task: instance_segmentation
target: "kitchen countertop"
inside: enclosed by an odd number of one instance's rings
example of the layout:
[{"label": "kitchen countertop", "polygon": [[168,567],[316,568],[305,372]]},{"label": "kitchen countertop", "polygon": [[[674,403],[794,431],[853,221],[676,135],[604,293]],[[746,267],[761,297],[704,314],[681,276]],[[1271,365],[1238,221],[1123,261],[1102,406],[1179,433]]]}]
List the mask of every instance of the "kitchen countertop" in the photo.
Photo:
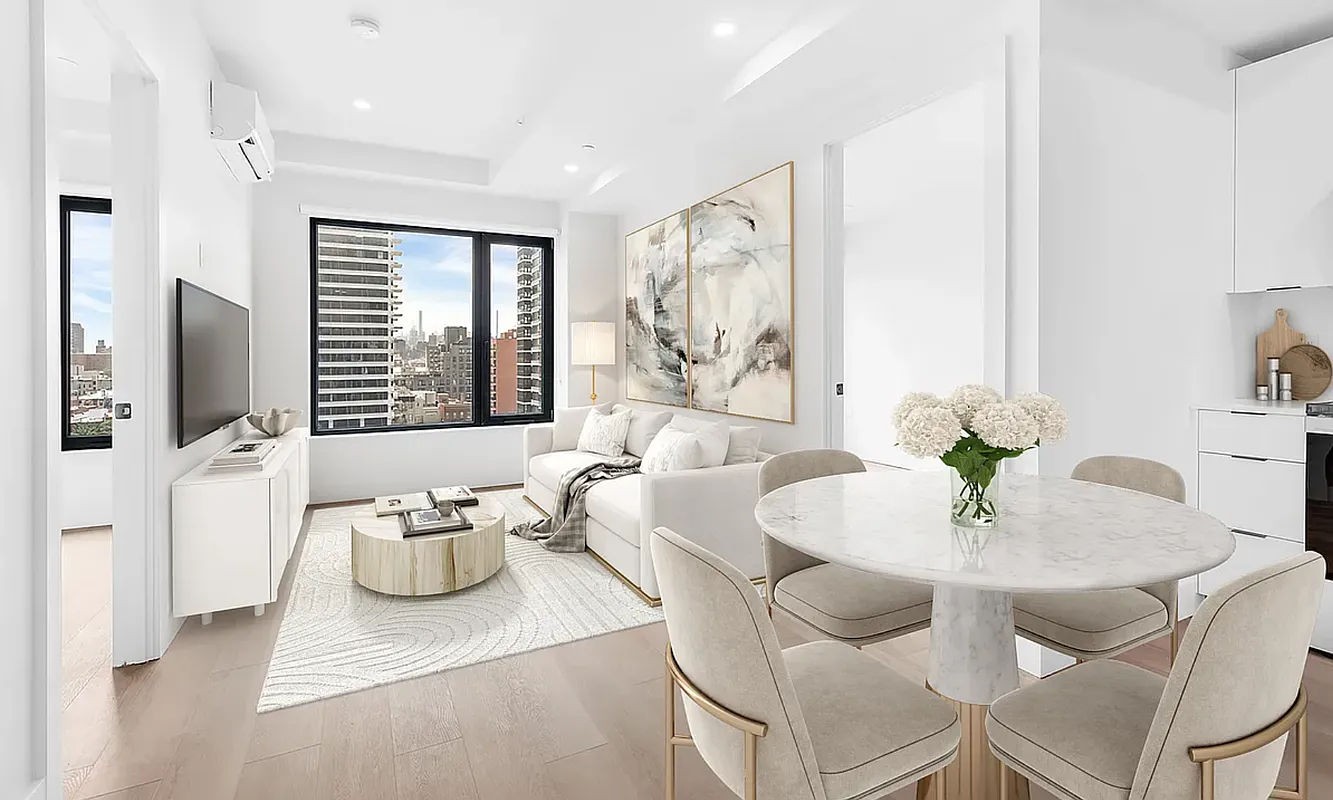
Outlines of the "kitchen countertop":
[{"label": "kitchen countertop", "polygon": [[1250,398],[1238,398],[1211,403],[1201,403],[1196,406],[1196,410],[1253,413],[1263,413],[1306,417],[1306,401],[1261,401]]}]

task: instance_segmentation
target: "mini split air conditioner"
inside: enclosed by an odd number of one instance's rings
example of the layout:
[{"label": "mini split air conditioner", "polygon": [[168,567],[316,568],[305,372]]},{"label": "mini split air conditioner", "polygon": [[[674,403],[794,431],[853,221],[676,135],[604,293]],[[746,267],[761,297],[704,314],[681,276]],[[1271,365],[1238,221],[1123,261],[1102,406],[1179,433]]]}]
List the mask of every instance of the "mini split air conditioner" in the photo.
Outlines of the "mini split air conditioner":
[{"label": "mini split air conditioner", "polygon": [[235,178],[242,183],[270,180],[274,170],[275,160],[274,142],[255,91],[224,82],[212,82],[211,87],[211,139]]}]

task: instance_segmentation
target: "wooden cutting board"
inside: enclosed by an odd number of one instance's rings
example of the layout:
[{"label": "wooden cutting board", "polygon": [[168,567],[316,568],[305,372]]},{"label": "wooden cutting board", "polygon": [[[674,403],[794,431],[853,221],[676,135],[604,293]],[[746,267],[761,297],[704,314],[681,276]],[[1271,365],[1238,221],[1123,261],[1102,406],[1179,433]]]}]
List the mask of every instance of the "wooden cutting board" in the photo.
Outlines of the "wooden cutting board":
[{"label": "wooden cutting board", "polygon": [[1268,373],[1265,359],[1272,357],[1278,358],[1293,347],[1307,342],[1306,336],[1288,325],[1288,313],[1286,309],[1278,308],[1275,313],[1275,321],[1273,326],[1259,334],[1256,341],[1256,385],[1266,385],[1268,381]]},{"label": "wooden cutting board", "polygon": [[1290,349],[1280,357],[1280,371],[1292,373],[1292,395],[1294,400],[1301,401],[1315,400],[1328,388],[1333,377],[1333,364],[1326,352],[1313,344],[1301,344]]}]

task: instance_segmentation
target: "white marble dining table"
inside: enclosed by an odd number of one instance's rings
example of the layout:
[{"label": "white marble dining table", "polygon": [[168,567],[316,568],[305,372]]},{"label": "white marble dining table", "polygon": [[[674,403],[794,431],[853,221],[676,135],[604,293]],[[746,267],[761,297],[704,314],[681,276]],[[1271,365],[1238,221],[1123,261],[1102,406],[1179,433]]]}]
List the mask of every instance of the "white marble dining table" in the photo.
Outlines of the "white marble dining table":
[{"label": "white marble dining table", "polygon": [[1125,489],[1063,478],[1007,474],[1002,477],[999,523],[991,529],[953,526],[950,516],[950,480],[947,472],[885,470],[818,478],[788,485],[760,498],[754,514],[762,530],[776,540],[825,561],[873,573],[933,585],[928,683],[934,691],[959,703],[964,725],[964,753],[960,757],[961,779],[949,783],[949,798],[998,798],[998,767],[985,744],[984,711],[994,700],[1019,686],[1012,597],[1015,593],[1078,592],[1135,587],[1192,576],[1224,562],[1235,548],[1233,535],[1223,523],[1184,504]]}]

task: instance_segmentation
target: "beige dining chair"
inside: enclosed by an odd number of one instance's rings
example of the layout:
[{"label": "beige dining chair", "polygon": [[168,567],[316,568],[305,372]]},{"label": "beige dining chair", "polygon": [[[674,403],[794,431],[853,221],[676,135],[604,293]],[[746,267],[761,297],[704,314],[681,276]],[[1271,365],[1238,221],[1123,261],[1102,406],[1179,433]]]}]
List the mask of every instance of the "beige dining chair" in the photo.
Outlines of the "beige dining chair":
[{"label": "beige dining chair", "polygon": [[[931,585],[893,579],[825,562],[777,541],[765,533],[763,537],[765,568],[765,597],[770,617],[775,607],[818,635],[861,647],[929,627],[933,592]],[[781,487],[813,478],[866,472],[864,463],[856,455],[842,450],[825,449],[796,451],[775,455],[764,461],[759,470],[759,493],[761,497]],[[886,520],[887,532],[891,536],[891,520]]]},{"label": "beige dining chair", "polygon": [[[1070,594],[1017,594],[1013,600],[1016,631],[1023,637],[1081,661],[1111,657],[1163,636],[1170,636],[1170,657],[1173,662],[1178,648],[1178,581],[1172,580],[1144,587]],[[1080,462],[1070,475],[1074,479],[1134,490],[1182,503],[1186,500],[1184,480],[1176,470],[1164,464],[1146,459],[1123,456],[1096,456]]]},{"label": "beige dining chair", "polygon": [[[665,797],[674,799],[676,748],[691,744],[731,792],[748,800],[847,800],[880,797],[943,769],[957,754],[961,728],[953,705],[901,676],[877,660],[846,644],[822,640],[782,649],[756,589],[741,571],[690,540],[659,526],[650,537],[668,635],[666,696]],[[676,730],[675,689],[682,690],[689,735]]]},{"label": "beige dining chair", "polygon": [[[1076,666],[1002,697],[991,706],[987,726],[991,749],[1003,765],[1067,800],[1252,800],[1267,797],[1307,800],[1308,790],[1306,694],[1301,684],[1315,620],[1324,588],[1325,562],[1318,554],[1305,553],[1238,579],[1209,596],[1194,615],[1169,676],[1163,677],[1119,661],[1101,660]],[[1296,787],[1274,791],[1288,733],[1297,730]]]}]

